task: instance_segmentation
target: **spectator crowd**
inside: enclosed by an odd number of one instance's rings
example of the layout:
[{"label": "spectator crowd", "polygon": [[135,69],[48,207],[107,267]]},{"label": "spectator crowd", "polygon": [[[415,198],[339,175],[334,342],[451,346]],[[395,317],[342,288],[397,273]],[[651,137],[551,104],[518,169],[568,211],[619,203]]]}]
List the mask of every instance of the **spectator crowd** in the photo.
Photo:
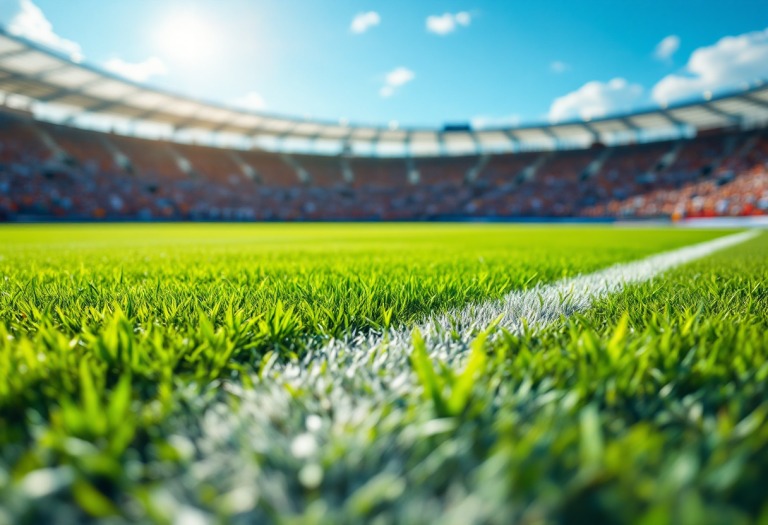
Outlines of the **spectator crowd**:
[{"label": "spectator crowd", "polygon": [[608,148],[599,144],[585,150],[409,159],[285,155],[262,151],[238,151],[133,138],[44,123],[0,111],[0,220],[211,220],[215,221],[380,220],[417,220],[474,218],[557,217],[611,218],[671,217],[676,218],[768,214],[768,136],[761,131],[719,131],[685,141],[638,144]]}]

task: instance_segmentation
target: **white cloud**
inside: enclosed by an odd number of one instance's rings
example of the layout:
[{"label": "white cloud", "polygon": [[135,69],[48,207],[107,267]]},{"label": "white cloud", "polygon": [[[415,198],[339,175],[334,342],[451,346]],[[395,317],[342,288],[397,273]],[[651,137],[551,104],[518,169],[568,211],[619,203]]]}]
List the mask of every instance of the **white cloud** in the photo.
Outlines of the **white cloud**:
[{"label": "white cloud", "polygon": [[463,11],[455,14],[445,13],[441,16],[433,15],[426,18],[426,26],[427,30],[442,36],[446,35],[456,30],[458,25],[467,26],[471,23],[471,15],[467,12]]},{"label": "white cloud", "polygon": [[73,56],[74,60],[78,61],[82,59],[80,44],[61,37],[54,32],[52,24],[48,21],[41,9],[30,0],[1,0],[0,5],[0,19],[6,26],[10,33],[44,45]]},{"label": "white cloud", "polygon": [[387,98],[391,96],[395,93],[395,89],[411,81],[415,78],[415,73],[407,68],[401,66],[391,71],[385,75],[385,85],[380,90],[380,96]]},{"label": "white cloud", "polygon": [[678,99],[738,83],[749,82],[768,75],[768,29],[735,36],[724,37],[713,45],[699,48],[692,53],[685,68],[685,74],[670,74],[657,83],[652,90],[652,98],[663,105]]},{"label": "white cloud", "polygon": [[513,115],[501,117],[493,117],[481,115],[474,117],[471,121],[472,128],[477,130],[499,128],[517,127],[521,121],[520,115]]},{"label": "white cloud", "polygon": [[233,105],[244,109],[256,111],[262,110],[266,108],[266,104],[263,98],[259,93],[253,92],[248,92],[245,96],[240,98],[233,101]]},{"label": "white cloud", "polygon": [[571,68],[570,67],[569,65],[561,61],[555,60],[557,61],[553,61],[550,65],[550,70],[555,73],[562,73]]},{"label": "white cloud", "polygon": [[163,61],[157,57],[151,57],[144,61],[139,63],[132,63],[126,62],[119,58],[111,58],[104,65],[105,69],[128,79],[138,82],[143,82],[152,76],[168,74],[168,70]]},{"label": "white cloud", "polygon": [[614,112],[631,110],[632,106],[643,94],[643,87],[637,84],[631,84],[622,78],[616,78],[606,83],[595,81],[589,82],[577,90],[554,100],[550,108],[549,117],[552,122],[557,122],[576,118],[587,119],[599,118]]},{"label": "white cloud", "polygon": [[467,12],[463,11],[454,15],[454,18],[457,24],[464,26],[468,26],[471,21],[471,15]]},{"label": "white cloud", "polygon": [[660,41],[656,46],[654,51],[654,55],[658,60],[667,61],[676,53],[680,45],[680,38],[675,35],[669,35]]},{"label": "white cloud", "polygon": [[401,86],[409,82],[415,78],[414,72],[404,67],[399,67],[394,70],[390,72],[386,75],[386,80],[387,84],[392,86],[397,87]]},{"label": "white cloud", "polygon": [[358,34],[366,32],[370,28],[379,25],[381,20],[380,16],[377,12],[372,11],[364,13],[358,13],[354,18],[349,29],[353,32]]}]

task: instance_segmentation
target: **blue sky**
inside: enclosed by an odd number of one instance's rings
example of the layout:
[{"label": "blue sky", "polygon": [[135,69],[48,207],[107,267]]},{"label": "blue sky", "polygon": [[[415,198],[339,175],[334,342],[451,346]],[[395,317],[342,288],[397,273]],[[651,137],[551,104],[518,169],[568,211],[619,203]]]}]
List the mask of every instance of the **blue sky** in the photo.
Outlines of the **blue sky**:
[{"label": "blue sky", "polygon": [[[217,102],[249,104],[269,112],[334,120],[344,117],[353,123],[398,121],[402,125],[440,125],[445,122],[512,123],[595,116],[703,95],[703,91],[725,89],[768,75],[768,2],[764,0],[646,0],[638,3],[612,0],[395,0],[362,2],[349,0],[0,0],[0,21],[27,36],[82,53],[88,62],[145,79],[149,84]],[[354,17],[365,13],[358,30],[351,30]],[[51,25],[41,28],[40,15]],[[666,38],[660,53],[656,47]]]}]

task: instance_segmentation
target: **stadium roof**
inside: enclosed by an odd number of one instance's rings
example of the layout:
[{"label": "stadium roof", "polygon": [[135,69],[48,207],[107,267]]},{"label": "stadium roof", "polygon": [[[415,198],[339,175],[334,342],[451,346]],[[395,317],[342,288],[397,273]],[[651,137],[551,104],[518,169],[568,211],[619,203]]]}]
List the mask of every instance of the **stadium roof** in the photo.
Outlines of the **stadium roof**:
[{"label": "stadium roof", "polygon": [[194,99],[145,86],[96,68],[0,29],[0,91],[21,95],[43,103],[68,106],[84,113],[109,115],[132,120],[168,124],[179,130],[198,130],[233,133],[249,137],[274,137],[315,141],[332,141],[341,145],[363,143],[391,147],[415,154],[425,151],[440,154],[482,151],[511,151],[586,146],[597,140],[607,143],[624,142],[665,130],[701,130],[768,121],[768,85],[751,86],[737,93],[714,97],[707,93],[698,102],[597,119],[528,126],[475,130],[458,127],[393,129],[383,126],[360,126],[284,117],[249,111]]}]

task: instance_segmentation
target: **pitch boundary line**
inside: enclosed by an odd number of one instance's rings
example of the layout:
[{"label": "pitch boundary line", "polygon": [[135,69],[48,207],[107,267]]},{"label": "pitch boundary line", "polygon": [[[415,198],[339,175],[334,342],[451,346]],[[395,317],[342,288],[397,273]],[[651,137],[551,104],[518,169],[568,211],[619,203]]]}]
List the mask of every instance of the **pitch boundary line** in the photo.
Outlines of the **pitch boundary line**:
[{"label": "pitch boundary line", "polygon": [[752,230],[658,254],[627,263],[620,263],[592,273],[541,285],[527,291],[514,291],[498,302],[489,302],[478,308],[461,310],[448,315],[461,317],[466,323],[472,321],[478,325],[489,324],[502,315],[499,325],[518,335],[524,328],[524,324],[542,329],[564,316],[589,309],[595,301],[620,291],[626,286],[645,282],[666,271],[754,238],[760,233]]},{"label": "pitch boundary line", "polygon": [[[759,235],[758,231],[752,230],[665,252],[627,263],[620,263],[592,273],[536,286],[528,290],[515,290],[502,299],[468,306],[434,317],[415,326],[424,336],[428,351],[435,353],[437,357],[450,360],[468,348],[473,334],[478,329],[486,329],[492,322],[518,336],[527,326],[536,330],[544,329],[559,319],[589,309],[594,302],[622,290],[626,286],[645,282],[666,271],[752,239]],[[370,352],[385,348],[390,359],[398,353],[401,360],[407,357],[406,347],[410,347],[414,326],[398,329],[391,329],[383,334],[358,335],[344,340],[334,340],[309,353],[303,361],[308,363],[318,358],[330,358],[335,361],[342,356],[355,362],[364,356],[355,354],[361,352],[370,358]],[[458,329],[460,338],[455,337]]]},{"label": "pitch boundary line", "polygon": [[[198,423],[194,423],[186,416],[179,419],[176,438],[186,444],[184,435],[195,435],[204,457],[197,465],[197,472],[230,472],[231,476],[250,480],[265,494],[274,492],[275,486],[267,472],[263,478],[253,475],[260,470],[252,465],[253,452],[282,459],[284,468],[293,471],[304,486],[314,488],[322,481],[323,471],[318,463],[325,446],[336,446],[340,439],[369,439],[370,428],[387,416],[386,407],[398,407],[401,401],[414,395],[416,378],[409,360],[413,346],[412,328],[402,328],[379,333],[359,334],[343,340],[333,340],[308,351],[302,359],[279,362],[276,354],[264,362],[258,376],[253,377],[253,388],[245,388],[237,381],[224,381],[222,390],[239,398],[234,405],[214,387],[205,401],[194,388],[187,392],[187,403]],[[501,300],[463,308],[418,324],[430,356],[452,367],[459,367],[476,337],[477,329],[485,329],[492,321],[516,334],[525,329],[524,318],[533,330],[542,330],[565,316],[590,308],[594,302],[629,285],[642,283],[668,270],[754,238],[758,233],[753,231],[728,236],[603,269],[593,273],[538,286],[526,291],[514,291]],[[454,422],[448,418],[423,422],[391,437],[399,443],[409,443],[424,435],[450,431]],[[190,512],[201,512],[192,507],[183,506]]]},{"label": "pitch boundary line", "polygon": [[409,358],[412,347],[412,336],[414,329],[418,329],[424,338],[427,353],[449,365],[467,353],[478,330],[484,330],[494,323],[512,333],[520,336],[526,326],[534,330],[544,329],[563,317],[587,310],[598,300],[623,290],[626,286],[645,282],[669,270],[755,238],[760,232],[752,230],[665,252],[627,263],[620,263],[592,273],[537,286],[525,291],[514,290],[502,299],[469,306],[438,315],[414,326],[364,334],[358,333],[344,339],[335,339],[309,349],[300,361],[278,363],[276,354],[264,364],[260,378],[267,381],[270,373],[281,382],[288,382],[299,388],[306,388],[316,377],[319,368],[350,383],[373,381],[385,388],[405,387],[411,381],[406,377],[410,372]]}]

